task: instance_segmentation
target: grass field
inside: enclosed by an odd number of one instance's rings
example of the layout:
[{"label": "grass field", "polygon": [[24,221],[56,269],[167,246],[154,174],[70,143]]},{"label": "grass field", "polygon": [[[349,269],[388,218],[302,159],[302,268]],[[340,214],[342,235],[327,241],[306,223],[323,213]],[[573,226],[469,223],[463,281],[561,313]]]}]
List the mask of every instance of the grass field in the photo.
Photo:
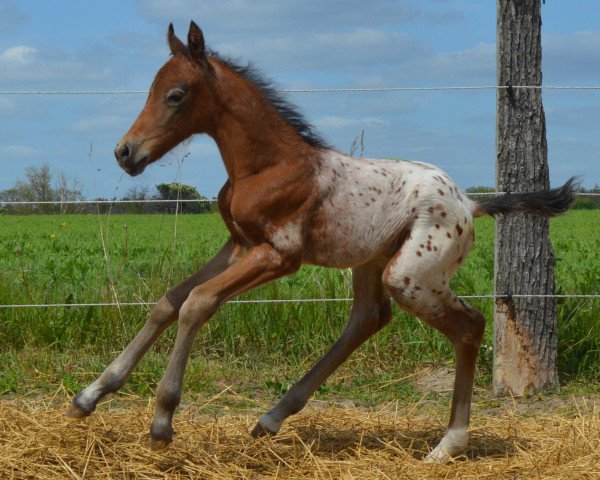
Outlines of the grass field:
[{"label": "grass field", "polygon": [[[177,216],[157,215],[4,216],[0,218],[0,304],[22,304],[154,301],[168,288],[203,264],[228,237],[217,214]],[[225,379],[249,397],[262,390],[271,395],[279,395],[311,365],[336,338],[347,318],[350,302],[323,303],[233,304],[224,306],[200,334],[186,378],[185,391],[209,396],[219,392]],[[90,382],[130,340],[144,322],[149,306],[19,309],[0,309],[0,394],[33,394],[53,391],[61,385],[73,392]],[[394,321],[358,351],[318,393],[321,398],[353,398],[373,403],[415,395],[412,382],[397,381],[424,365],[452,365],[452,352],[447,340],[413,318],[396,311]],[[600,235],[598,211],[574,211],[552,221],[551,230],[557,258],[556,276],[559,294],[594,294],[600,292]],[[560,299],[559,304],[559,368],[562,379],[596,383],[600,378],[600,300]],[[297,274],[248,294],[244,298],[286,299],[299,298],[343,298],[351,296],[349,271],[304,267]],[[475,249],[452,282],[456,293],[465,295],[492,293],[493,287],[493,220],[477,219]],[[164,368],[174,335],[171,327],[138,368],[124,391],[142,395],[151,394]],[[491,341],[492,300],[471,301],[488,318],[488,331],[480,353],[478,383],[482,387],[489,385],[492,358]]]}]

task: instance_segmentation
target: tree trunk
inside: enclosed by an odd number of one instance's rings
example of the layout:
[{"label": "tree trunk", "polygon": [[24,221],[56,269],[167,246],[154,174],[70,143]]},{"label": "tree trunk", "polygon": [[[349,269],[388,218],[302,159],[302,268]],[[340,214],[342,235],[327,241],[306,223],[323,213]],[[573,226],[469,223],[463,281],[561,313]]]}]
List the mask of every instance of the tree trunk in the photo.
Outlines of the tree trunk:
[{"label": "tree trunk", "polygon": [[[495,395],[511,394],[519,396],[559,385],[556,369],[557,334],[555,298],[513,298],[509,296],[496,299],[494,325],[495,330],[493,384]],[[502,191],[525,192],[549,188],[545,118],[540,89],[499,89],[497,95],[497,190]],[[547,219],[525,214],[498,218],[496,226],[495,263],[495,291],[497,295],[518,294],[554,294],[554,254],[549,237],[549,224]],[[497,85],[542,85],[541,62],[541,0],[497,0]]]}]

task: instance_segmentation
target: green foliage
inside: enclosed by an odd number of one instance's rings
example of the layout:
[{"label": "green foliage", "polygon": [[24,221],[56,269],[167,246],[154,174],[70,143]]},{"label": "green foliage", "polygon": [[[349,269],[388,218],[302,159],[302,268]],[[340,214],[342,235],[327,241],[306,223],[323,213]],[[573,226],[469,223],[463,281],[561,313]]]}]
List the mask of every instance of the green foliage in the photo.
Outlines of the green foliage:
[{"label": "green foliage", "polygon": [[[54,202],[77,201],[82,199],[82,184],[77,178],[71,178],[61,171],[54,172],[47,163],[39,167],[30,166],[25,169],[25,179],[16,181],[13,187],[0,192],[0,201],[11,202]],[[2,213],[8,214],[15,213],[19,214],[36,213],[66,213],[79,211],[77,205],[63,204],[58,203],[53,205],[49,204],[25,205],[7,205],[2,208]]]},{"label": "green foliage", "polygon": [[[0,229],[0,303],[75,303],[155,301],[169,288],[203,265],[226,241],[227,233],[218,214],[181,216],[157,215],[38,215],[1,217]],[[351,302],[265,304],[231,303],[224,305],[200,333],[188,374],[189,390],[213,391],[216,375],[238,378],[245,371],[248,384],[280,394],[326,351],[341,332],[349,313]],[[38,388],[50,390],[59,383],[72,390],[89,382],[133,337],[144,322],[150,306],[0,309],[0,393],[18,392]],[[351,389],[352,395],[371,399],[411,390],[404,382],[393,382],[425,364],[452,363],[452,348],[445,338],[411,316],[396,309],[392,323],[363,346],[318,395],[344,395]],[[551,233],[557,257],[556,274],[558,293],[597,294],[600,282],[598,211],[574,211],[551,221]],[[558,303],[559,323],[559,367],[561,376],[600,380],[600,301],[593,299],[560,299]],[[351,298],[351,271],[304,266],[298,273],[244,295],[241,299]],[[455,291],[463,296],[493,292],[493,219],[481,218],[476,221],[476,247],[451,283]],[[160,377],[174,340],[175,327],[169,328],[127,384],[127,391],[148,395]],[[479,360],[479,382],[487,382],[491,374],[493,300],[470,300],[489,320]]]},{"label": "green foliage", "polygon": [[[468,193],[470,198],[475,201],[479,202],[484,201],[492,197],[486,194],[496,192],[495,188],[483,186],[477,186],[473,187],[470,187],[465,190],[466,193]],[[484,195],[477,195],[482,194]]]},{"label": "green foliage", "polygon": [[[177,182],[173,182],[168,184],[165,183],[156,185],[156,189],[158,190],[160,199],[167,200],[207,200],[197,190],[195,187]],[[180,213],[206,213],[210,212],[210,204],[207,202],[182,202],[180,205]],[[170,213],[175,213],[175,203],[164,208]]]},{"label": "green foliage", "polygon": [[594,210],[598,208],[597,204],[591,199],[587,199],[577,198],[574,203],[572,207],[572,209],[577,210]]},{"label": "green foliage", "polygon": [[490,193],[495,192],[495,188],[491,187],[483,186],[473,186],[475,187],[470,187],[465,190],[466,193]]}]

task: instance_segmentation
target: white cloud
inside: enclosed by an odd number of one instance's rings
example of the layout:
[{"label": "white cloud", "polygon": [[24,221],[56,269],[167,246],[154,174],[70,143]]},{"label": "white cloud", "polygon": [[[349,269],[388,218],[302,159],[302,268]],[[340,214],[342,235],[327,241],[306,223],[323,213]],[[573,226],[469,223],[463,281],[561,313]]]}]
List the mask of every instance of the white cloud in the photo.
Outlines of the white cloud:
[{"label": "white cloud", "polygon": [[495,84],[496,52],[496,44],[481,43],[472,48],[455,52],[434,54],[408,63],[394,70],[391,76],[396,79],[400,78],[404,80],[434,82],[438,84],[461,83],[469,85],[476,84]]},{"label": "white cloud", "polygon": [[137,2],[137,9],[143,17],[166,26],[174,20],[177,34],[185,41],[189,22],[193,18],[204,30],[207,45],[226,55],[250,59],[269,71],[317,70],[322,71],[366,71],[374,66],[403,64],[407,61],[430,55],[429,48],[410,35],[399,31],[398,25],[419,23],[460,22],[464,16],[455,10],[438,7],[430,11],[431,6],[412,0],[372,0],[366,3],[362,0],[307,0],[300,2],[283,2],[279,0],[265,0],[258,2],[247,0],[222,0],[217,4],[204,0],[141,0]]},{"label": "white cloud", "polygon": [[331,129],[353,127],[382,126],[386,126],[390,125],[390,122],[377,118],[372,117],[358,118],[349,118],[338,116],[325,116],[318,119],[315,123],[319,128],[326,129]]},{"label": "white cloud", "polygon": [[597,83],[600,75],[600,30],[578,32],[567,35],[544,35],[542,39],[542,55],[544,79],[545,84],[560,81],[575,84],[579,82],[592,82]]},{"label": "white cloud", "polygon": [[414,60],[424,55],[430,55],[427,47],[407,34],[371,28],[360,28],[344,32],[318,32],[305,36],[297,31],[282,36],[263,38],[249,44],[246,40],[218,44],[216,50],[228,56],[255,59],[263,66],[270,70],[274,69],[290,71],[304,70],[337,71],[369,71],[376,66],[404,64],[410,60]]},{"label": "white cloud", "polygon": [[22,145],[11,145],[0,148],[0,154],[2,157],[7,156],[11,157],[26,158],[24,159],[32,158],[36,156],[40,153],[37,149],[30,147]]},{"label": "white cloud", "polygon": [[[450,83],[479,84],[495,84],[496,72],[496,43],[480,43],[474,47],[458,51],[430,54],[424,49],[420,52],[420,57],[403,64],[396,68],[391,68],[383,82],[389,84],[386,79],[417,82],[428,81],[439,84]],[[566,82],[573,84],[584,82],[597,82],[600,72],[600,31],[585,31],[567,35],[543,35],[543,66],[544,84]]]},{"label": "white cloud", "polygon": [[[496,70],[496,45],[492,43],[480,43],[474,47],[459,51],[429,54],[424,49],[420,53],[421,58],[417,58],[390,70],[387,78],[392,78],[396,81],[430,81],[438,84],[451,83],[478,84],[495,84]],[[585,82],[597,82],[600,72],[600,31],[585,31],[567,35],[543,35],[543,65],[544,83],[568,82],[574,84]]]},{"label": "white cloud", "polygon": [[10,65],[27,65],[31,63],[34,59],[35,54],[37,53],[37,49],[29,46],[23,45],[12,47],[5,50],[0,54],[0,62]]},{"label": "white cloud", "polygon": [[94,55],[89,52],[66,51],[58,48],[46,45],[38,47],[19,45],[4,50],[0,55],[0,67],[2,71],[2,82],[4,88],[15,89],[22,89],[32,86],[42,86],[42,88],[52,88],[50,84],[59,84],[64,88],[70,84],[80,88],[90,82],[110,81],[113,73],[112,69],[99,59],[99,55]]},{"label": "white cloud", "polygon": [[[347,25],[364,26],[380,24],[394,24],[419,20],[429,21],[428,14],[418,2],[407,0],[370,0],[367,5],[363,0],[309,0],[290,2],[275,0],[263,0],[259,2],[252,0],[222,0],[217,3],[206,0],[137,0],[137,9],[144,18],[167,25],[170,21],[178,21],[187,26],[190,20],[196,20],[201,27],[217,26],[230,32],[246,31],[259,32],[266,29],[272,31],[286,31],[298,25],[299,22],[309,25],[311,29],[322,28],[329,30],[335,29],[337,25]],[[444,15],[438,15],[435,21],[439,21]],[[187,32],[179,32],[184,36]]]}]

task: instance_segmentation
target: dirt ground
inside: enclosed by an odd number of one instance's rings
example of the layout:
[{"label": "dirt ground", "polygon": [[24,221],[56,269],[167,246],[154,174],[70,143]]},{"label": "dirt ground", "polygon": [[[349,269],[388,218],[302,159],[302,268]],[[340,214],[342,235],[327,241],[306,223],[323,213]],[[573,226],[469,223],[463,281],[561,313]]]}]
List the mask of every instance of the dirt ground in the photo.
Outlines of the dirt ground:
[{"label": "dirt ground", "polygon": [[413,404],[392,403],[372,409],[354,406],[351,402],[332,404],[314,401],[301,413],[289,419],[277,437],[254,440],[248,433],[257,419],[257,412],[233,413],[226,407],[210,414],[205,405],[189,404],[177,413],[174,424],[177,433],[172,445],[162,452],[152,452],[149,448],[148,432],[153,406],[139,399],[112,401],[99,406],[98,411],[84,421],[74,422],[64,417],[67,397],[44,400],[14,399],[0,401],[0,478],[5,479],[118,479],[240,479],[295,478],[368,479],[487,478],[494,479],[569,478],[600,478],[600,423],[597,399],[583,398],[541,397],[527,400],[500,400],[483,396],[474,402],[470,446],[464,454],[445,466],[424,464],[422,459],[443,434],[448,408],[447,401],[422,400]]}]

